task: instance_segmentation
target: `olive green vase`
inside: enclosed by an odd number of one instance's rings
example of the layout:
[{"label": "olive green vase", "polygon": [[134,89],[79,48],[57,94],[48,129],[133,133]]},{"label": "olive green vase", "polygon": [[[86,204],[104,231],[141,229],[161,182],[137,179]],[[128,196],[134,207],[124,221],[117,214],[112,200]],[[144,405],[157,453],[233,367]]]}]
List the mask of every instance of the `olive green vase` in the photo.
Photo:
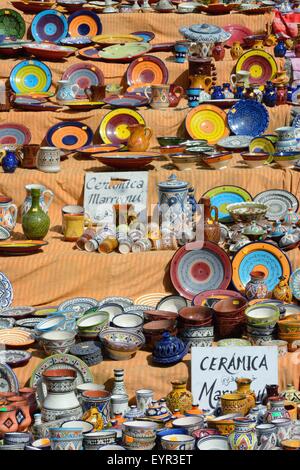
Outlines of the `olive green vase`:
[{"label": "olive green vase", "polygon": [[22,221],[22,225],[23,231],[25,235],[28,239],[37,240],[42,240],[47,235],[50,225],[50,219],[48,215],[42,209],[39,203],[40,197],[40,189],[31,189],[32,205],[28,212],[23,216]]}]

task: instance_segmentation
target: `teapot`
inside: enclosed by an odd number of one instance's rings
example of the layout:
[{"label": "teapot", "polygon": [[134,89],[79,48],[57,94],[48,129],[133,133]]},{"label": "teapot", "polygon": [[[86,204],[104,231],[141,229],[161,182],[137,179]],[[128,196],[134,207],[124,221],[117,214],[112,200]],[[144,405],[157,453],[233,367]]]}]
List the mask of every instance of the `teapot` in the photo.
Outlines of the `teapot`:
[{"label": "teapot", "polygon": [[134,124],[132,125],[128,125],[127,127],[130,133],[129,138],[127,142],[127,146],[129,151],[138,152],[142,152],[147,150],[149,146],[151,137],[152,137],[153,133],[151,129],[143,124]]},{"label": "teapot", "polygon": [[63,104],[68,101],[72,101],[76,99],[76,94],[79,92],[80,88],[78,84],[71,84],[69,80],[60,80],[59,79],[56,93],[56,97],[57,101],[59,104]]}]

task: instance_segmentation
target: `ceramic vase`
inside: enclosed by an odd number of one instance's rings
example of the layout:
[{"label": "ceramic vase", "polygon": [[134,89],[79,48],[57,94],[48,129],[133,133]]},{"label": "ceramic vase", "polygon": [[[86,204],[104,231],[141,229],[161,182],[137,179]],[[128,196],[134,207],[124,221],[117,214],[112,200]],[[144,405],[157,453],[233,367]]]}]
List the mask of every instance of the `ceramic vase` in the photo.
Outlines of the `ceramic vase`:
[{"label": "ceramic vase", "polygon": [[112,390],[112,394],[117,395],[115,394],[127,395],[127,393],[124,381],[124,369],[114,369],[114,382]]},{"label": "ceramic vase", "polygon": [[225,49],[223,45],[224,44],[217,42],[219,43],[216,43],[212,50],[212,56],[215,60],[216,61],[221,61],[224,59],[225,55]]},{"label": "ceramic vase", "polygon": [[281,441],[292,438],[292,430],[293,432],[292,421],[288,418],[276,418],[278,419],[273,419],[271,422],[272,425],[275,425],[276,429],[277,441],[277,445],[279,446],[281,445]]},{"label": "ceramic vase", "polygon": [[31,207],[27,213],[22,217],[22,227],[26,238],[34,240],[43,240],[47,234],[50,226],[50,219],[48,215],[42,209],[39,203],[40,195],[40,189],[32,189],[31,191],[32,203]]},{"label": "ceramic vase", "polygon": [[274,420],[281,418],[289,419],[289,414],[284,405],[284,399],[282,399],[278,397],[273,397],[269,399],[270,407],[267,412],[264,419],[265,423],[270,423]]},{"label": "ceramic vase", "polygon": [[230,50],[230,53],[233,60],[237,60],[243,53],[243,49],[241,45],[240,46],[240,42],[236,41],[234,41],[232,46]]},{"label": "ceramic vase", "polygon": [[94,425],[95,430],[99,431],[106,427],[109,422],[110,418],[110,404],[111,394],[106,391],[87,391],[82,394],[82,405],[84,413],[83,418],[85,421],[92,422]]},{"label": "ceramic vase", "polygon": [[25,397],[16,396],[14,396],[7,399],[7,400],[11,405],[12,406],[16,408],[16,417],[18,424],[18,432],[23,432],[27,431],[32,421],[30,414],[28,401],[23,398]]},{"label": "ceramic vase", "polygon": [[246,396],[247,400],[247,407],[246,414],[248,414],[251,409],[256,406],[256,397],[254,391],[251,390],[251,386],[252,380],[247,378],[237,378],[236,380],[237,388],[236,392]]},{"label": "ceramic vase", "polygon": [[274,107],[276,105],[277,97],[276,90],[272,82],[268,81],[267,80],[263,94],[263,102],[266,106],[270,107]]},{"label": "ceramic vase", "polygon": [[[221,235],[221,229],[220,225],[218,221],[218,211],[217,207],[211,205],[209,198],[201,198],[199,203],[203,205],[204,213],[203,212],[204,220],[204,240],[209,241],[216,243],[219,243]],[[213,219],[212,213],[214,213],[214,217]]]},{"label": "ceramic vase", "polygon": [[39,203],[42,209],[45,213],[48,213],[49,208],[53,201],[54,197],[54,193],[49,189],[45,188],[45,186],[41,185],[34,184],[30,184],[25,186],[26,193],[26,197],[23,203],[22,208],[22,216],[26,214],[29,210],[31,208],[32,202],[31,190],[34,189],[38,189],[40,190],[40,194]]},{"label": "ceramic vase", "polygon": [[177,408],[180,413],[184,413],[192,407],[193,401],[193,396],[191,392],[187,390],[186,385],[187,384],[186,380],[179,380],[177,381],[172,381],[171,383],[173,388],[171,392],[167,395],[166,400],[167,405],[171,412],[174,412]]},{"label": "ceramic vase", "polygon": [[261,299],[266,298],[268,291],[267,285],[264,281],[265,277],[264,273],[260,271],[252,271],[250,274],[250,281],[246,284],[245,289],[245,294],[247,298],[247,299],[251,300],[256,299]]},{"label": "ceramic vase", "polygon": [[267,384],[266,387],[266,396],[264,396],[263,401],[262,399],[263,405],[267,405],[269,403],[269,399],[273,397],[278,397],[279,395],[279,390],[278,392],[279,386],[276,384]]},{"label": "ceramic vase", "polygon": [[287,280],[285,276],[281,276],[279,279],[279,282],[275,287],[272,293],[272,296],[276,299],[277,299],[286,303],[291,303],[292,301],[292,293],[291,289],[288,284]]},{"label": "ceramic vase", "polygon": [[83,449],[83,439],[82,428],[53,428],[49,427],[50,438],[51,450],[68,451],[68,450],[77,451]]},{"label": "ceramic vase", "polygon": [[234,430],[228,437],[228,442],[230,450],[257,450],[257,438],[256,433],[254,428],[254,424],[253,420],[246,418],[236,418],[232,421],[234,421]]},{"label": "ceramic vase", "polygon": [[4,405],[0,407],[0,435],[3,434],[10,432],[17,432],[18,430],[18,423],[16,417],[16,409],[14,406],[8,405]]},{"label": "ceramic vase", "polygon": [[9,148],[4,148],[0,149],[0,161],[2,165],[3,171],[6,173],[14,173],[16,169],[19,166],[21,159],[22,161],[23,155],[19,148],[7,147]]},{"label": "ceramic vase", "polygon": [[17,218],[18,209],[16,205],[12,203],[12,199],[8,197],[4,196],[0,196],[0,225],[10,231],[14,229],[16,224]]},{"label": "ceramic vase", "polygon": [[282,393],[281,391],[281,396],[286,400],[300,404],[300,391],[297,390],[292,384],[288,384],[286,390],[285,389]]},{"label": "ceramic vase", "polygon": [[258,450],[270,450],[275,447],[276,447],[277,442],[276,427],[274,424],[260,424],[255,427],[258,440]]},{"label": "ceramic vase", "polygon": [[211,95],[211,99],[216,100],[221,100],[225,98],[225,96],[224,94],[221,86],[214,86],[213,89],[213,91]]},{"label": "ceramic vase", "polygon": [[274,56],[277,57],[285,57],[285,56],[287,49],[286,47],[283,39],[279,39],[278,43],[277,44],[274,48]]}]

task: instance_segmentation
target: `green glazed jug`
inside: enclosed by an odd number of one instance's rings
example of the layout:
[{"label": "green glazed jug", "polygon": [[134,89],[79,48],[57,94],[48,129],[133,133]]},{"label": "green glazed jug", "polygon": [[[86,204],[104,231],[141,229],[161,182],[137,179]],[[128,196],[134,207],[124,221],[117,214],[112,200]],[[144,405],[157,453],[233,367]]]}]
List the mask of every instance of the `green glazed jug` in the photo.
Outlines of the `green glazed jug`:
[{"label": "green glazed jug", "polygon": [[50,225],[50,219],[48,215],[42,209],[39,202],[40,198],[40,189],[31,189],[32,205],[28,212],[23,216],[22,221],[22,227],[26,238],[34,240],[42,240],[47,235]]}]

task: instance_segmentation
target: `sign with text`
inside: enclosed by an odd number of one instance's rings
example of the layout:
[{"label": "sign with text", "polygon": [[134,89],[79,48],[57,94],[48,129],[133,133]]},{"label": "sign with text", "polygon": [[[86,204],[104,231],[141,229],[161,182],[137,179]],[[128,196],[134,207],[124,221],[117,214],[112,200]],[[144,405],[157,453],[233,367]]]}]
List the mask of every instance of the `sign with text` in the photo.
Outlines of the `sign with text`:
[{"label": "sign with text", "polygon": [[192,393],[195,401],[199,403],[200,407],[206,409],[215,409],[218,401],[221,395],[236,390],[236,384],[235,380],[238,378],[248,378],[252,380],[251,389],[256,393],[257,399],[261,399],[266,384],[278,384],[278,350],[276,346],[264,347],[266,346],[247,346],[245,347],[192,347],[191,371],[192,383]]},{"label": "sign with text", "polygon": [[139,214],[139,220],[144,223],[147,223],[147,199],[148,173],[143,171],[135,172],[131,172],[95,173],[87,172],[85,176],[84,197],[84,207],[85,211],[91,218],[94,223],[112,223],[114,220],[114,211],[113,206],[116,204],[133,204],[135,212]]}]

